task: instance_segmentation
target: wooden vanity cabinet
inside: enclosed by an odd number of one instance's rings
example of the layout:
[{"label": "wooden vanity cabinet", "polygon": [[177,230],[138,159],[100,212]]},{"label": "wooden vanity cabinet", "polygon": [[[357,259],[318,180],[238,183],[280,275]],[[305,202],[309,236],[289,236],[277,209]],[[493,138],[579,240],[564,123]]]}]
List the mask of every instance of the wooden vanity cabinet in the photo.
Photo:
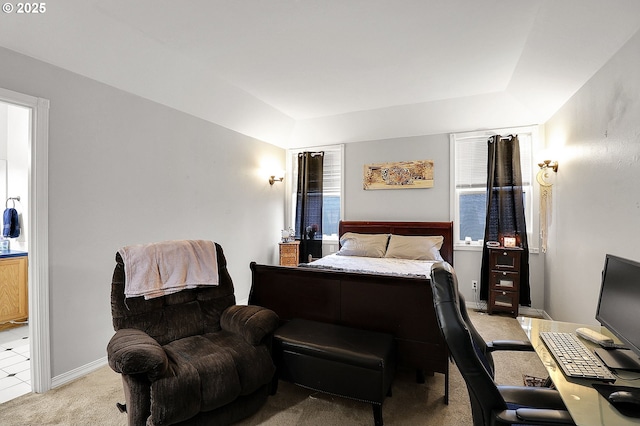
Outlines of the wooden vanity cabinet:
[{"label": "wooden vanity cabinet", "polygon": [[11,328],[20,325],[11,323],[11,321],[18,322],[24,322],[28,320],[28,256],[0,258],[0,330]]}]

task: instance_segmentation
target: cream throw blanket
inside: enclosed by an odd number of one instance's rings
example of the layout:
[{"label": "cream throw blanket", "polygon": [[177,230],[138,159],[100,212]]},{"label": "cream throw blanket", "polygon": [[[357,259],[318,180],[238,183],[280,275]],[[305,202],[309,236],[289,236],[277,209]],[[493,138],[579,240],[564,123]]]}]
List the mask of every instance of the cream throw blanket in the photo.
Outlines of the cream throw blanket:
[{"label": "cream throw blanket", "polygon": [[180,240],[122,247],[119,251],[124,263],[125,275],[125,298],[143,296],[147,299],[159,297],[186,289],[190,289],[200,286],[217,286],[219,281],[216,248],[214,242],[201,240]]}]

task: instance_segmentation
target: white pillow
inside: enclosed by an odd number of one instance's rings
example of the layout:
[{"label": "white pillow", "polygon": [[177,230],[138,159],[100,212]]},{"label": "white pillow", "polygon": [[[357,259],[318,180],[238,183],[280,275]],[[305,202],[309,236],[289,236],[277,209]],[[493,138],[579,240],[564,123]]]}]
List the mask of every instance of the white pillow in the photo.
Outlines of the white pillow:
[{"label": "white pillow", "polygon": [[420,260],[444,261],[439,252],[444,240],[444,236],[411,236],[391,235],[388,247],[386,252],[385,257],[390,258],[396,258]]},{"label": "white pillow", "polygon": [[351,256],[371,257],[378,258],[384,257],[385,255],[389,234],[362,234],[347,232],[340,239],[341,248],[337,253],[338,255]]}]

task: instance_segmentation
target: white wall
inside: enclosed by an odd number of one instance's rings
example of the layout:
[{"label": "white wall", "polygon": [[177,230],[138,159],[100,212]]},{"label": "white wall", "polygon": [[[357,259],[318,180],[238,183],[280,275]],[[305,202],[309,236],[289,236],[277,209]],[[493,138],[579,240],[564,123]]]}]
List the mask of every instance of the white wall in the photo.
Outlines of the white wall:
[{"label": "white wall", "polygon": [[186,114],[10,51],[0,48],[0,87],[50,100],[49,163],[49,214],[50,316],[52,375],[58,376],[105,357],[107,340],[112,336],[110,308],[110,285],[116,251],[124,245],[171,239],[194,238],[210,239],[221,243],[225,250],[239,301],[247,298],[250,286],[249,261],[275,262],[279,231],[283,225],[284,209],[282,185],[271,186],[260,171],[263,161],[274,160],[284,168],[285,154],[284,150]]},{"label": "white wall", "polygon": [[554,319],[596,324],[594,317],[599,292],[601,272],[606,252],[639,261],[638,243],[640,235],[640,112],[640,33],[637,33],[567,104],[546,123],[546,139],[550,150],[555,152],[560,163],[554,188],[553,213],[547,257],[545,309]]},{"label": "white wall", "polygon": [[[448,135],[442,135],[422,136],[351,143],[345,145],[345,220],[388,220],[411,221],[449,221],[449,142]],[[363,190],[363,172],[365,164],[415,160],[434,160],[434,187],[426,189]]]},{"label": "white wall", "polygon": [[[410,221],[450,221],[450,159],[449,134],[437,134],[439,135],[421,136],[351,143],[345,145],[345,220],[387,220]],[[434,187],[427,189],[378,190],[363,190],[363,169],[365,164],[412,160],[434,160]],[[471,280],[480,280],[482,252],[479,248],[477,251],[454,251],[454,266],[459,282],[460,289],[467,300],[472,303],[475,299],[471,286]],[[530,254],[530,278],[532,307],[542,309],[544,302],[544,257],[537,254]]]}]

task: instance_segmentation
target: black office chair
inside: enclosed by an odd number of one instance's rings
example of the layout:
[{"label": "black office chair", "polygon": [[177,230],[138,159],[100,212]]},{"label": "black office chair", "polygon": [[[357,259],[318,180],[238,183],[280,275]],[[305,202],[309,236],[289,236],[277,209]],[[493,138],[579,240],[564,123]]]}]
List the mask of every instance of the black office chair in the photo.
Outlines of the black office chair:
[{"label": "black office chair", "polygon": [[486,344],[467,317],[464,300],[458,291],[457,280],[453,269],[448,263],[438,263],[432,268],[431,283],[437,319],[454,361],[466,383],[470,399],[474,426],[505,425],[519,424],[524,425],[574,425],[572,419],[556,390],[542,387],[508,386],[500,386],[495,383],[493,375],[493,363],[491,352],[504,349],[529,350],[527,342],[499,341]]}]

